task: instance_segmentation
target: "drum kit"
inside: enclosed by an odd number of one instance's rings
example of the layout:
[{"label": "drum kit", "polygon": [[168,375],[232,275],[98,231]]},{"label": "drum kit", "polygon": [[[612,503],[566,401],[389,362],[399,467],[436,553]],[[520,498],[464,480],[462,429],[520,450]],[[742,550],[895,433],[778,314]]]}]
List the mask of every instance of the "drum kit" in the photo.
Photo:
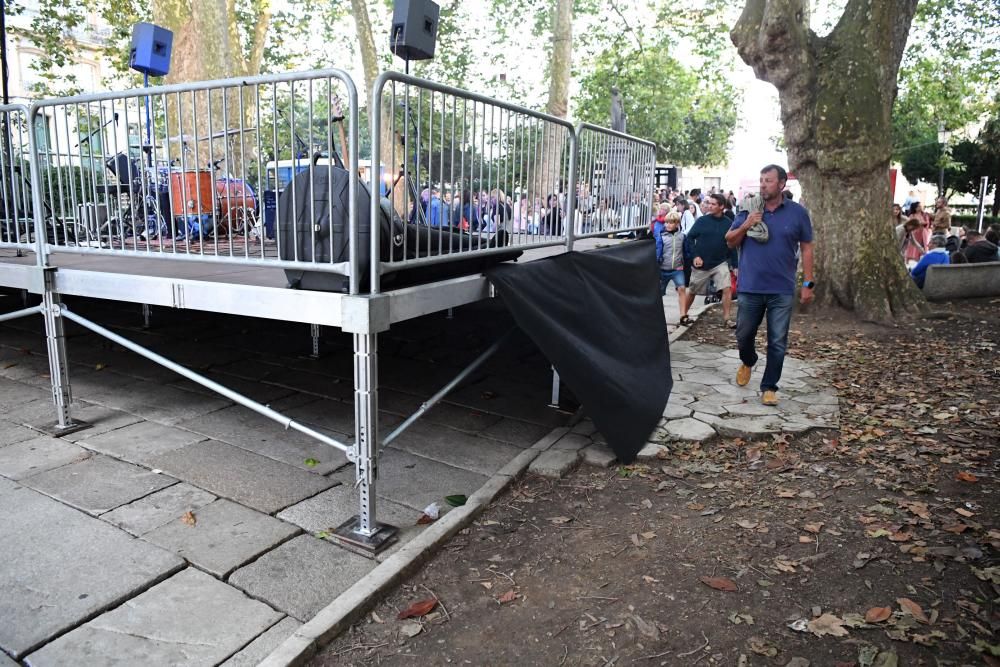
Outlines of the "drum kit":
[{"label": "drum kit", "polygon": [[[258,199],[253,188],[246,180],[232,177],[224,172],[220,166],[224,159],[216,160],[205,167],[192,168],[186,165],[164,164],[141,166],[126,154],[120,152],[106,162],[106,167],[119,180],[104,187],[109,199],[120,198],[127,195],[127,201],[119,209],[120,217],[107,220],[106,227],[110,235],[138,235],[148,239],[169,234],[171,229],[176,229],[176,237],[199,238],[244,235],[259,239],[262,230],[259,221]],[[186,153],[191,136],[179,135],[166,140],[172,143],[181,143]],[[211,135],[212,139],[223,138],[243,130],[227,130]]]}]

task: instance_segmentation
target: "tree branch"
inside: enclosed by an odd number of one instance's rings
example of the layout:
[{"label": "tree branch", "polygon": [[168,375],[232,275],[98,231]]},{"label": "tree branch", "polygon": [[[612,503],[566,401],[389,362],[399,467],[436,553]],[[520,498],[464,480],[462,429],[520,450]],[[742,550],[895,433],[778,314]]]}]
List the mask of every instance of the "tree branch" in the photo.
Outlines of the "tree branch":
[{"label": "tree branch", "polygon": [[731,33],[731,38],[742,59],[753,68],[758,78],[771,83],[780,89],[792,83],[795,77],[807,76],[813,61],[813,36],[806,23],[808,15],[805,0],[748,0],[741,17]]}]

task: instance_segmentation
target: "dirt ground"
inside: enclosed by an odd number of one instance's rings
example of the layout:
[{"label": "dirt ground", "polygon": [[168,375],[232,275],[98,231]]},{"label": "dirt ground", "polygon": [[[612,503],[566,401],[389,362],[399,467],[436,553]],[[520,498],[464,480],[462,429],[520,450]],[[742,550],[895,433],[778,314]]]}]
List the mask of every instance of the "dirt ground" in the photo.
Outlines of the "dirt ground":
[{"label": "dirt ground", "polygon": [[[859,323],[841,313],[799,313],[793,322],[790,354],[827,362],[827,379],[841,392],[841,429],[758,441],[728,439],[672,448],[669,456],[652,464],[599,469],[584,466],[558,482],[528,476],[515,485],[419,572],[314,659],[313,665],[694,665],[1000,665],[1000,528],[997,524],[1000,419],[1000,298],[945,307],[942,314],[895,328]],[[732,332],[725,330],[716,308],[687,333],[687,339],[732,346]],[[399,613],[422,601],[429,613],[400,621]]]}]

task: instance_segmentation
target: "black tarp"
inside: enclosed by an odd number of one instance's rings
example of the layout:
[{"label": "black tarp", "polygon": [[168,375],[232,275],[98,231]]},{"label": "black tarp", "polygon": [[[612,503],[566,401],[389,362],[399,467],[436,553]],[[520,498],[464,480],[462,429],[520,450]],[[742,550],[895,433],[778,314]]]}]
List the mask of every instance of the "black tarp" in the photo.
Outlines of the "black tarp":
[{"label": "black tarp", "polygon": [[632,462],[661,418],[672,387],[667,331],[659,288],[654,242],[647,239],[584,252],[571,252],[528,263],[498,265],[486,272],[520,327],[542,350],[622,462]]}]

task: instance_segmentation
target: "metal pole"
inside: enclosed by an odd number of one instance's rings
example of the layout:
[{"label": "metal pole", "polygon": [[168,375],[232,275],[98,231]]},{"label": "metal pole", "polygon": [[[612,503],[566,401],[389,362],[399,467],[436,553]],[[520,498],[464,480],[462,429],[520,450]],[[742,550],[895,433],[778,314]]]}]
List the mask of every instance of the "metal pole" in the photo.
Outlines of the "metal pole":
[{"label": "metal pole", "polygon": [[355,431],[356,455],[355,464],[360,497],[359,520],[355,532],[368,538],[375,533],[377,462],[378,377],[377,356],[377,334],[354,334],[355,398]]},{"label": "metal pole", "polygon": [[377,333],[354,333],[354,346],[355,400],[355,443],[354,460],[356,472],[356,487],[359,493],[359,514],[340,525],[333,533],[334,537],[345,544],[376,554],[396,540],[398,531],[396,527],[376,522],[376,482],[377,478],[378,404]]},{"label": "metal pole", "polygon": [[198,374],[119,335],[68,310],[64,305],[59,308],[62,316],[172,371],[264,416],[277,422],[286,428],[295,430],[344,452],[350,461],[353,457],[353,448],[293,420],[228,388]]},{"label": "metal pole", "polygon": [[554,366],[552,366],[552,376],[551,397],[551,401],[548,407],[555,408],[560,408],[560,378],[558,373]]},{"label": "metal pole", "polygon": [[0,322],[8,321],[35,314],[42,313],[44,308],[40,305],[38,306],[30,307],[17,311],[0,315]]},{"label": "metal pole", "polygon": [[318,359],[320,355],[320,345],[321,327],[317,324],[310,324],[311,331],[312,347],[311,358]]},{"label": "metal pole", "polygon": [[433,407],[495,353],[511,335],[515,329],[511,329],[480,355],[440,390],[421,405],[419,409],[382,440],[382,449],[393,441],[415,422]]},{"label": "metal pole", "polygon": [[42,311],[45,323],[51,384],[53,401],[57,412],[57,422],[53,431],[64,433],[79,426],[72,420],[71,409],[72,399],[66,359],[65,336],[59,295],[54,289],[55,270],[45,270]]},{"label": "metal pole", "polygon": [[988,176],[982,176],[981,178],[978,208],[977,213],[977,228],[980,233],[982,233],[984,220],[985,201],[988,190]]}]

